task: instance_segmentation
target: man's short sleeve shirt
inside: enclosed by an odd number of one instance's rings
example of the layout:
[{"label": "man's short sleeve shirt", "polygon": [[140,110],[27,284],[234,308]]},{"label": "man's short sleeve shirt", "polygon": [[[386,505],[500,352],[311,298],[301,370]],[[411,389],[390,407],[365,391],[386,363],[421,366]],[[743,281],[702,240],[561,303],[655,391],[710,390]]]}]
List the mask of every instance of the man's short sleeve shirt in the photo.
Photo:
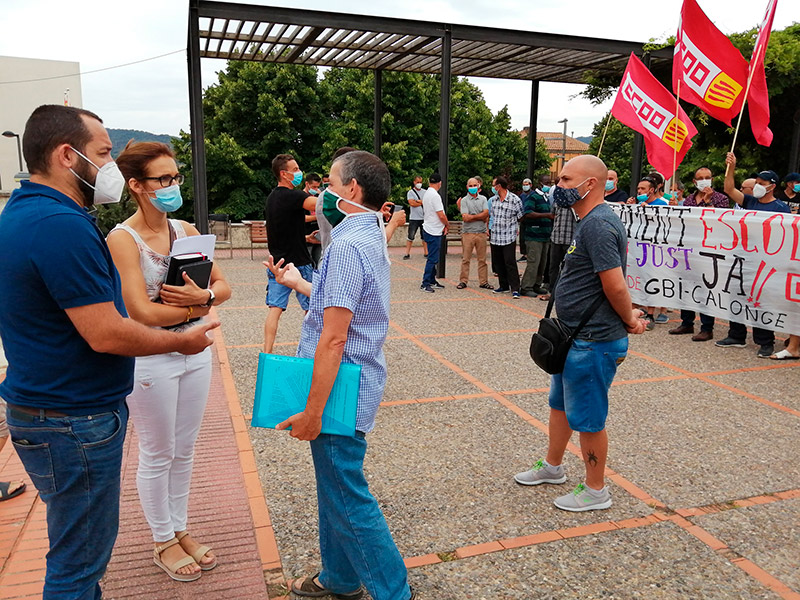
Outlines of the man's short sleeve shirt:
[{"label": "man's short sleeve shirt", "polygon": [[306,230],[305,218],[306,212],[303,207],[303,203],[308,196],[304,191],[278,186],[271,192],[266,201],[265,212],[268,246],[270,253],[274,258],[276,262],[280,259],[284,259],[286,263],[294,263],[297,267],[313,263],[305,240]]},{"label": "man's short sleeve shirt", "polygon": [[423,199],[423,207],[424,217],[423,228],[429,235],[438,236],[442,235],[444,230],[444,226],[438,214],[439,211],[444,211],[442,198],[437,190],[429,187],[425,192]]},{"label": "man's short sleeve shirt", "polygon": [[[536,218],[522,220],[524,227],[524,237],[526,241],[532,241],[545,242],[549,241],[553,227],[553,219],[549,218]],[[550,204],[546,196],[542,195],[535,191],[531,191],[524,201],[523,209],[525,214],[534,213],[551,213],[552,211]]]},{"label": "man's short sleeve shirt", "polygon": [[[461,199],[461,214],[476,215],[484,211],[488,211],[488,203],[486,197],[479,194],[474,197],[468,194]],[[481,220],[477,221],[463,222],[462,229],[462,233],[486,233],[487,228],[486,221]]]},{"label": "man's short sleeve shirt", "polygon": [[504,200],[497,196],[493,198],[491,213],[492,221],[492,225],[490,241],[491,245],[507,245],[515,242],[517,237],[519,221],[523,214],[523,208],[521,198],[512,192],[508,191]]},{"label": "man's short sleeve shirt", "polygon": [[[423,206],[411,206],[409,201],[410,211],[408,220],[424,220]],[[422,201],[423,195],[425,194],[425,190],[418,190],[415,188],[411,188],[407,193],[407,200]]]},{"label": "man's short sleeve shirt", "polygon": [[344,308],[353,313],[342,357],[343,362],[361,365],[362,370],[359,388],[356,429],[366,433],[373,429],[376,414],[383,396],[387,373],[383,347],[388,328],[389,314],[390,280],[389,264],[385,255],[385,234],[378,226],[374,214],[350,215],[332,230],[332,242],[321,259],[318,270],[314,273],[308,313],[303,322],[297,357],[314,358],[323,327],[324,309],[332,307]]},{"label": "man's short sleeve shirt", "polygon": [[774,200],[768,203],[763,203],[753,196],[747,194],[743,194],[744,200],[742,205],[745,210],[753,210],[782,213],[790,213],[789,206],[780,200]]},{"label": "man's short sleeve shirt", "polygon": [[110,301],[123,317],[127,317],[118,274],[104,239],[93,218],[70,198],[48,186],[24,181],[21,188],[15,191],[0,217],[0,325],[0,332],[9,364],[6,380],[0,386],[0,395],[9,403],[79,415],[116,410],[132,389],[134,358],[95,352],[76,329],[65,310]]},{"label": "man's short sleeve shirt", "polygon": [[[627,263],[627,236],[620,219],[608,204],[601,204],[596,207],[577,224],[575,238],[567,252],[555,292],[555,304],[558,318],[571,328],[576,327],[586,311],[600,294],[604,294],[599,273],[619,267],[625,275]],[[606,300],[600,306],[579,334],[577,338],[598,341],[612,341],[626,336],[627,332],[621,318]]]},{"label": "man's short sleeve shirt", "polygon": [[730,208],[730,202],[728,196],[718,191],[714,190],[711,195],[708,203],[702,203],[698,204],[697,197],[697,192],[694,192],[687,197],[684,201],[683,206],[692,207],[696,207],[700,206],[718,208]]}]

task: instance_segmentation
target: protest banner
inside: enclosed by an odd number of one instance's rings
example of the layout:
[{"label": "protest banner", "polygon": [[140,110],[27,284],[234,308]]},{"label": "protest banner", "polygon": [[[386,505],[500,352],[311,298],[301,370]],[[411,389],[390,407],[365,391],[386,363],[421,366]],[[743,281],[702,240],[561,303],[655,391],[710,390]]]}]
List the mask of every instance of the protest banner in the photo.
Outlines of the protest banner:
[{"label": "protest banner", "polygon": [[800,334],[800,215],[751,210],[609,204],[622,220],[628,237],[628,257],[626,277],[633,302],[642,305],[687,309],[753,326],[785,333]]}]

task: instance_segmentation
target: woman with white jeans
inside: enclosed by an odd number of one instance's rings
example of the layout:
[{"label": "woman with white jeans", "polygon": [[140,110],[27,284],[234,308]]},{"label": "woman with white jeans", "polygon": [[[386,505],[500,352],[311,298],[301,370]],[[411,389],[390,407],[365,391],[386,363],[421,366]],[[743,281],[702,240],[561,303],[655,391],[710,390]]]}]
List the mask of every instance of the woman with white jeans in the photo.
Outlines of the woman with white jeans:
[{"label": "woman with white jeans", "polygon": [[[197,543],[187,532],[188,501],[195,443],[203,418],[211,377],[211,349],[192,356],[173,353],[136,358],[134,390],[126,400],[139,438],[139,461],[137,484],[142,507],[155,541],[154,562],[176,581],[192,581],[217,565],[217,559],[209,547]],[[129,144],[116,161],[138,206],[136,213],[109,233],[108,245],[120,275],[124,300],[131,318],[153,327],[165,327],[178,331],[194,326],[211,308],[230,298],[230,288],[216,263],[212,268],[208,289],[199,287],[184,273],[184,286],[165,285],[173,240],[200,234],[190,223],[167,218],[167,213],[179,209],[182,201],[179,187],[183,180],[168,145],[152,142]]]}]

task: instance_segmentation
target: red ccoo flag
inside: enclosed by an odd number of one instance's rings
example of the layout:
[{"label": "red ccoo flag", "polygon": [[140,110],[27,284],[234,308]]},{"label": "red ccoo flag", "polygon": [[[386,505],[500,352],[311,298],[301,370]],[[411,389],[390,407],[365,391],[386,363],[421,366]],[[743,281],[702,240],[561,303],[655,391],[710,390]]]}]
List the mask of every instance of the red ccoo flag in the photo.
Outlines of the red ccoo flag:
[{"label": "red ccoo flag", "polygon": [[764,59],[771,32],[773,20],[778,0],[769,0],[765,16],[762,22],[754,48],[749,68],[749,74],[751,78],[750,89],[748,100],[749,114],[753,133],[756,140],[760,145],[770,146],[774,135],[769,128],[770,113],[768,93],[764,68]]},{"label": "red ccoo flag", "polygon": [[730,126],[733,118],[741,111],[744,100],[743,92],[746,85],[748,64],[741,54],[724,34],[718,30],[702,10],[695,0],[684,0],[677,36],[673,65],[672,88],[682,98],[699,107],[706,113]]},{"label": "red ccoo flag", "polygon": [[691,145],[691,138],[698,132],[682,108],[675,118],[676,98],[657,80],[637,57],[632,52],[616,96],[611,112],[621,122],[644,136],[648,160],[660,173],[673,173],[673,159],[677,152],[677,163],[680,163]]}]

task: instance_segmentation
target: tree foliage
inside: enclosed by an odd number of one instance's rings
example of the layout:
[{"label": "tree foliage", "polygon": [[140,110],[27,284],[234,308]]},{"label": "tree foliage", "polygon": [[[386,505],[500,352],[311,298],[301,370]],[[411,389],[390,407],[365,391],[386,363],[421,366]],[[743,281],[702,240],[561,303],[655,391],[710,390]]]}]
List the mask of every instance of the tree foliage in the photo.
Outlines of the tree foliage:
[{"label": "tree foliage", "polygon": [[[229,213],[233,218],[262,217],[264,200],[276,182],[271,170],[271,158],[280,153],[292,153],[306,174],[328,172],[332,155],[339,147],[346,146],[372,151],[374,147],[374,76],[371,71],[333,68],[320,73],[313,67],[255,62],[230,62],[219,74],[219,82],[205,90],[203,101],[205,121],[209,212]],[[392,176],[392,200],[405,205],[406,191],[415,175],[426,177],[438,170],[440,76],[386,71],[382,77],[382,156]],[[487,107],[480,89],[463,78],[452,78],[448,198],[452,201],[464,192],[467,178],[478,174],[487,182],[500,173],[508,176],[518,185],[527,174],[527,141],[512,129],[506,107],[495,114]],[[173,141],[179,161],[191,166],[190,134],[183,132]],[[193,208],[192,180],[186,168],[187,178],[182,189],[185,203],[178,216],[191,219]],[[537,146],[534,176],[546,172],[551,161],[542,143]]]},{"label": "tree foliage", "polygon": [[[746,107],[743,115],[735,149],[737,160],[736,176],[739,181],[763,169],[772,169],[782,175],[798,167],[788,165],[792,132],[800,125],[800,40],[800,24],[796,23],[784,29],[772,32],[765,58],[765,67],[770,99],[771,127],[775,139],[770,147],[759,146],[753,137]],[[693,105],[681,103],[699,131],[678,170],[678,177],[687,184],[691,180],[696,169],[706,165],[714,174],[714,186],[721,188],[725,170],[725,156],[733,140],[734,129],[711,118]],[[633,132],[612,118],[601,158],[618,172],[622,189],[626,189],[630,178]],[[613,96],[619,84],[619,77],[612,78],[591,76],[582,95],[597,104]],[[748,31],[729,36],[733,44],[747,60],[751,56],[757,33],[756,28]],[[596,152],[607,118],[607,114],[593,129],[594,139],[590,146],[590,152]],[[659,80],[671,90],[670,74],[662,74]],[[643,173],[648,168],[643,165]]]}]

